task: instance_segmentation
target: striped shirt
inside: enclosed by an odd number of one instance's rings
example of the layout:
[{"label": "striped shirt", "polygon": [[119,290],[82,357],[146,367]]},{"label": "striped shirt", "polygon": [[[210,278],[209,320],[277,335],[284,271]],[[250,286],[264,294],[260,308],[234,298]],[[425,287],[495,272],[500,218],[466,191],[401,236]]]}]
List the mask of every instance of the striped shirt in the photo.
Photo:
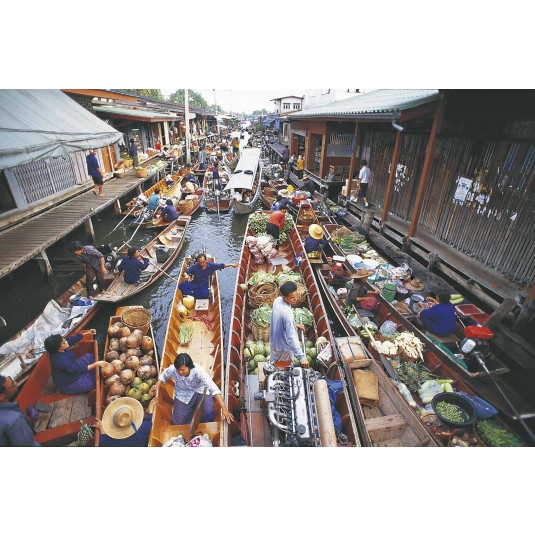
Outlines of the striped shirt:
[{"label": "striped shirt", "polygon": [[188,404],[195,392],[202,394],[205,387],[207,388],[209,394],[213,396],[221,394],[221,391],[203,368],[196,364],[187,377],[180,376],[174,365],[169,366],[160,374],[159,378],[164,384],[171,378],[175,381],[174,398],[184,403]]}]

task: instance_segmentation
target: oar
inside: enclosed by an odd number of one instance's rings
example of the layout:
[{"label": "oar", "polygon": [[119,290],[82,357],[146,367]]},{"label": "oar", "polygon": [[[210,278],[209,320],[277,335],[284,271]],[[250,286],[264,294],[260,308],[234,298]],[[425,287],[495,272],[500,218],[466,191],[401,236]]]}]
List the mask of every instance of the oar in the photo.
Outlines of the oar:
[{"label": "oar", "polygon": [[134,210],[140,206],[141,205],[136,202],[134,206],[126,215],[117,225],[114,229],[113,229],[101,239],[104,239],[117,229],[130,214]]},{"label": "oar", "polygon": [[[132,240],[135,235],[140,228],[144,221],[145,220],[141,219],[137,227],[132,235],[129,239],[128,241]],[[128,243],[127,241],[126,243]]]}]

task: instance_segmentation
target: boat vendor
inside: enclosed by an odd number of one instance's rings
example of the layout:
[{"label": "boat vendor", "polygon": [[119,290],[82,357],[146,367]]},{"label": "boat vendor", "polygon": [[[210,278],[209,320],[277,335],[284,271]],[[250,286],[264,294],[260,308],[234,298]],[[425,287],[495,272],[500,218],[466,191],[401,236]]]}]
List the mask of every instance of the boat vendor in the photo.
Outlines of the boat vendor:
[{"label": "boat vendor", "polygon": [[[456,329],[456,318],[454,305],[450,303],[451,295],[448,290],[439,290],[437,293],[437,298],[427,297],[427,301],[430,306],[424,308],[418,313],[417,317],[423,326],[431,333],[441,337],[446,337],[455,333]],[[421,307],[421,302],[416,304]]]},{"label": "boat vendor", "polygon": [[18,383],[10,377],[0,375],[0,447],[27,447],[40,446],[40,444],[34,440],[34,431],[31,426],[26,415],[21,410],[18,403],[9,400],[17,393]]},{"label": "boat vendor", "polygon": [[196,186],[196,190],[200,185],[198,180],[194,172],[190,169],[185,179],[187,183],[188,181]]},{"label": "boat vendor", "polygon": [[51,374],[53,383],[58,391],[68,395],[72,395],[89,392],[95,389],[96,385],[95,380],[95,374],[91,371],[97,367],[101,367],[106,365],[106,361],[95,361],[95,355],[92,353],[86,353],[77,359],[70,347],[78,343],[83,338],[83,334],[79,333],[65,338],[58,334],[51,335],[45,339],[44,344],[45,349],[48,353],[51,367]]},{"label": "boat vendor", "polygon": [[153,411],[159,398],[156,396],[150,401],[145,416],[142,404],[136,399],[128,397],[120,397],[108,405],[105,410],[101,420],[95,419],[93,427],[99,429],[101,433],[99,440],[99,447],[147,447],[153,423],[152,420]]},{"label": "boat vendor", "polygon": [[161,211],[156,217],[160,217],[164,221],[170,223],[178,219],[178,213],[171,199],[167,199],[165,207]]},{"label": "boat vendor", "polygon": [[93,292],[93,284],[95,279],[99,289],[99,293],[104,291],[106,286],[105,280],[104,278],[107,273],[105,266],[104,257],[96,248],[90,245],[84,246],[78,241],[73,241],[69,247],[70,251],[75,254],[77,258],[83,265],[86,275],[86,288],[87,296],[90,297]]},{"label": "boat vendor", "polygon": [[308,192],[311,198],[314,194],[316,190],[316,185],[314,181],[308,176],[307,176],[305,181],[301,187],[300,190]]},{"label": "boat vendor", "polygon": [[324,232],[320,225],[316,224],[311,224],[309,227],[309,234],[305,240],[304,244],[304,248],[307,253],[315,251],[322,251],[325,246],[330,242],[323,238]]},{"label": "boat vendor", "polygon": [[115,270],[115,273],[124,272],[123,279],[127,284],[140,284],[142,276],[142,272],[149,266],[149,259],[142,257],[139,251],[134,247],[130,247],[127,252],[127,256],[121,260]]},{"label": "boat vendor", "polygon": [[290,202],[288,198],[281,196],[283,195],[278,194],[277,197],[276,201],[271,205],[270,209],[271,211],[275,211],[279,210],[281,206],[286,206]]},{"label": "boat vendor", "polygon": [[218,190],[222,190],[223,187],[221,183],[221,178],[219,172],[219,162],[216,161],[213,166],[213,178],[214,188]]},{"label": "boat vendor", "polygon": [[202,398],[204,388],[208,389],[204,400],[201,423],[212,421],[214,417],[214,399],[218,404],[224,417],[229,424],[234,421],[234,417],[226,407],[220,390],[206,371],[199,365],[194,364],[189,354],[180,352],[172,365],[164,369],[160,375],[156,384],[156,396],[158,396],[160,386],[170,379],[174,379],[174,403],[171,422],[172,425],[182,425],[191,423],[196,408]]},{"label": "boat vendor", "polygon": [[183,295],[190,295],[197,299],[209,299],[210,276],[216,271],[229,267],[238,267],[238,264],[229,264],[208,262],[205,253],[200,253],[196,259],[196,263],[187,268],[185,272],[187,280],[179,284],[178,287]]},{"label": "boat vendor", "polygon": [[364,268],[358,268],[357,272],[351,275],[350,277],[352,281],[352,286],[347,295],[347,304],[349,305],[354,304],[359,309],[363,309],[372,310],[376,308],[377,300],[375,296],[379,294],[380,290],[368,290],[364,283],[368,276],[374,271],[369,271]]},{"label": "boat vendor", "polygon": [[160,189],[156,188],[158,189],[153,190],[155,191],[150,195],[147,206],[149,209],[154,211],[158,208],[160,199]]},{"label": "boat vendor", "polygon": [[297,284],[292,281],[288,281],[280,286],[280,296],[275,299],[273,303],[270,330],[270,360],[272,364],[276,362],[280,364],[289,362],[284,365],[290,365],[294,357],[299,360],[303,368],[309,368],[309,363],[299,343],[297,330],[305,330],[304,325],[295,323],[292,307],[297,301]]},{"label": "boat vendor", "polygon": [[266,224],[266,233],[272,236],[278,242],[280,235],[285,223],[285,217],[287,208],[286,204],[279,206],[279,210],[272,212]]}]

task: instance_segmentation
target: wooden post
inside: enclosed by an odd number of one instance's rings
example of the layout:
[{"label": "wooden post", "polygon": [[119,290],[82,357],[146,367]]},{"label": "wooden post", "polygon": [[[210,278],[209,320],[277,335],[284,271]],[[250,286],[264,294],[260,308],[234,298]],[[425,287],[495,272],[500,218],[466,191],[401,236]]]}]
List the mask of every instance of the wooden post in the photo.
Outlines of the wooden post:
[{"label": "wooden post", "polygon": [[116,214],[120,214],[122,211],[120,200],[118,197],[114,203],[114,210]]},{"label": "wooden post", "polygon": [[445,95],[441,94],[440,99],[435,112],[433,123],[427,147],[426,155],[424,163],[421,177],[411,218],[411,223],[408,230],[407,237],[410,241],[411,237],[415,236],[416,232],[428,181],[430,176],[436,148],[437,135],[440,131],[445,107]]},{"label": "wooden post", "polygon": [[42,273],[46,275],[50,282],[53,278],[53,271],[49,260],[45,250],[42,250],[36,257],[37,261]]},{"label": "wooden post", "polygon": [[319,174],[320,178],[324,178],[326,174],[325,171],[326,164],[325,160],[327,145],[327,134],[323,134],[322,139],[322,145],[320,161],[320,165]]},{"label": "wooden post", "polygon": [[393,195],[396,173],[401,147],[401,132],[397,130],[397,132],[394,150],[392,158],[388,184],[386,189],[384,201],[384,206],[381,218],[380,225],[381,229],[388,218],[388,214],[390,207]]},{"label": "wooden post", "polygon": [[311,134],[307,133],[305,137],[305,152],[304,157],[305,165],[305,169],[310,169],[311,166],[310,163],[311,141]]},{"label": "wooden post", "polygon": [[351,158],[350,163],[349,176],[347,184],[347,193],[346,198],[350,201],[351,197],[353,176],[356,164],[356,154],[358,142],[359,124],[357,121],[355,124],[354,140],[354,144]]},{"label": "wooden post", "polygon": [[90,219],[89,217],[88,219],[84,221],[84,224],[86,232],[92,243],[96,243],[95,235],[91,217]]},{"label": "wooden post", "polygon": [[531,324],[535,315],[535,284],[533,284],[530,289],[524,302],[517,318],[512,329],[516,333],[522,332],[524,328]]},{"label": "wooden post", "polygon": [[371,210],[365,210],[363,211],[362,220],[362,227],[365,231],[366,235],[368,235],[371,229],[375,213],[375,211]]}]

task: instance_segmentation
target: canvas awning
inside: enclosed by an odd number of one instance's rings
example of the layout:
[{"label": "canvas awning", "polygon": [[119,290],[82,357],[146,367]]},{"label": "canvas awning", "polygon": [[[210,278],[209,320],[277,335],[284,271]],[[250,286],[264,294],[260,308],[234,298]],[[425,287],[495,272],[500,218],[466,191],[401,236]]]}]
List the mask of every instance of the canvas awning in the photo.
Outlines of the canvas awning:
[{"label": "canvas awning", "polygon": [[[148,110],[144,110],[113,106],[94,106],[93,110],[97,113],[101,113],[109,115],[113,117],[128,119],[133,121],[148,122],[175,121],[183,118],[183,116],[173,115],[167,113]],[[192,119],[195,118],[195,114],[190,113],[188,118]]]},{"label": "canvas awning", "polygon": [[250,190],[252,189],[259,162],[261,152],[261,148],[247,148],[242,151],[240,158],[233,173],[224,189],[225,190],[246,189]]},{"label": "canvas awning", "polygon": [[74,152],[108,146],[122,139],[124,135],[85,109],[59,90],[9,90],[0,90],[0,169],[12,168],[38,160],[46,158],[62,157]]}]

